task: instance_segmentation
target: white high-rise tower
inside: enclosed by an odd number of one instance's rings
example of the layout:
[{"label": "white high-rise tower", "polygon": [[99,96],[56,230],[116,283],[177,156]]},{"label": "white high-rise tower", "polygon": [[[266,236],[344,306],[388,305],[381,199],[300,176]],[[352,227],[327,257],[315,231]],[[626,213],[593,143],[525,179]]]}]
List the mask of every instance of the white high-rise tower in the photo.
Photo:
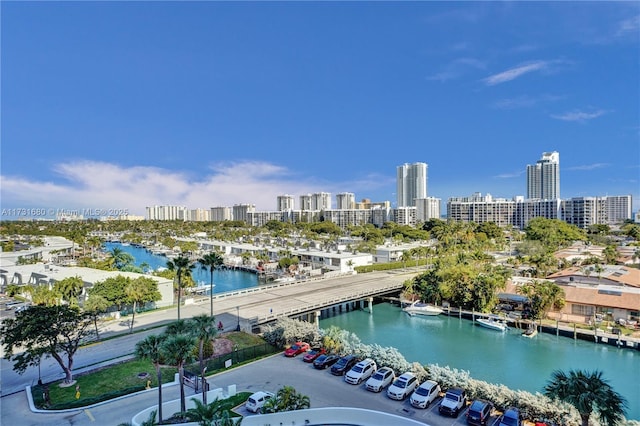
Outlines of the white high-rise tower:
[{"label": "white high-rise tower", "polygon": [[552,152],[546,152],[542,154],[542,158],[534,165],[527,165],[527,199],[533,199],[552,200],[560,198],[560,191],[559,154],[556,150]]},{"label": "white high-rise tower", "polygon": [[397,207],[412,207],[416,205],[415,199],[427,198],[427,164],[419,162],[411,164],[406,163],[397,167]]}]

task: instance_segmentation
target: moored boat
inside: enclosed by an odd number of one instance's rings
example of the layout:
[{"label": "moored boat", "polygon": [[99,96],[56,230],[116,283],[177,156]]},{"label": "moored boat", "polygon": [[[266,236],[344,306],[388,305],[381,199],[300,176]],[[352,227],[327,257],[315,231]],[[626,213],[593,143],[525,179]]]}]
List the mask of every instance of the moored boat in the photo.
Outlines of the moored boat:
[{"label": "moored boat", "polygon": [[436,316],[442,313],[444,311],[441,307],[430,304],[424,303],[418,300],[414,302],[409,306],[406,307],[402,310],[411,316],[417,315],[430,316]]},{"label": "moored boat", "polygon": [[504,331],[508,330],[508,326],[506,322],[498,317],[491,316],[486,318],[479,318],[475,320],[478,325],[491,329],[499,331]]},{"label": "moored boat", "polygon": [[523,337],[531,338],[535,337],[538,333],[537,329],[536,329],[535,325],[531,324],[522,334]]}]

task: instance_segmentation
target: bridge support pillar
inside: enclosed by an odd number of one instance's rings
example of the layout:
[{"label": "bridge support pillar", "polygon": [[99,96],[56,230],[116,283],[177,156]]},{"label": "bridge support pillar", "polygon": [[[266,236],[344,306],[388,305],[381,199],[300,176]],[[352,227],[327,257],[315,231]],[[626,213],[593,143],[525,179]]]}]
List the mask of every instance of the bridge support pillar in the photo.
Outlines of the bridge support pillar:
[{"label": "bridge support pillar", "polygon": [[319,323],[321,315],[321,311],[315,311],[315,322],[316,328],[320,329],[320,325]]},{"label": "bridge support pillar", "polygon": [[369,313],[372,314],[373,310],[373,297],[369,297],[368,300]]}]

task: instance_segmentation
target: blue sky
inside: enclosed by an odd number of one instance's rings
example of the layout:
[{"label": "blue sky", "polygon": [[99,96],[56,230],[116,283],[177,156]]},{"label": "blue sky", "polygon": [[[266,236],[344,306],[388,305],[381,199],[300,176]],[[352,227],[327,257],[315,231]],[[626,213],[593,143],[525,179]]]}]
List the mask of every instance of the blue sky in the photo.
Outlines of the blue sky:
[{"label": "blue sky", "polygon": [[142,215],[146,205],[177,204],[192,208],[254,203],[258,210],[275,210],[277,195],[317,192],[355,192],[356,199],[395,200],[395,167],[406,162],[428,163],[428,195],[443,199],[480,192],[507,198],[526,194],[525,169],[547,151],[560,152],[561,198],[632,194],[635,212],[640,206],[640,4],[636,2],[53,2],[6,2],[1,3],[2,44],[1,61],[1,208],[126,209]]}]

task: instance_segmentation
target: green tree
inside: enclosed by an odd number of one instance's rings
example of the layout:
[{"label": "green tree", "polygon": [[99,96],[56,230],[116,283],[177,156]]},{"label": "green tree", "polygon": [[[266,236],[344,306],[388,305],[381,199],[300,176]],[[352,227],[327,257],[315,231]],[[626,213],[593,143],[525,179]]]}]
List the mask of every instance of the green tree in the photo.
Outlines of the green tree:
[{"label": "green tree", "polygon": [[116,269],[120,270],[127,266],[132,264],[135,260],[132,255],[124,251],[118,247],[114,247],[109,253],[109,264]]},{"label": "green tree", "polygon": [[54,291],[61,295],[62,299],[66,301],[71,305],[77,305],[78,298],[82,292],[84,285],[82,278],[78,276],[65,278],[59,281],[55,282],[54,287]]},{"label": "green tree", "polygon": [[162,358],[170,365],[176,366],[178,370],[179,376],[180,396],[181,412],[185,412],[185,400],[184,377],[184,365],[192,361],[193,359],[193,349],[195,345],[195,338],[188,334],[186,335],[173,335],[168,337],[161,345],[161,350]]},{"label": "green tree", "polygon": [[230,414],[231,408],[226,401],[217,399],[210,404],[206,404],[195,398],[192,398],[195,407],[191,408],[181,414],[190,421],[198,423],[201,426],[232,426],[240,424],[241,419],[234,421]]},{"label": "green tree", "polygon": [[139,277],[128,282],[125,288],[125,294],[129,303],[133,304],[132,317],[130,325],[130,332],[132,334],[135,320],[135,315],[138,304],[146,304],[144,303],[160,300],[161,296],[158,290],[156,281],[151,278],[145,277]]},{"label": "green tree", "polygon": [[[92,335],[91,326],[91,320],[87,314],[81,312],[78,308],[64,305],[58,306],[41,306],[37,305],[16,314],[15,318],[7,318],[0,326],[0,333],[5,353],[4,358],[14,362],[13,369],[21,374],[30,366],[34,366],[38,364],[42,356],[50,356],[55,359],[65,373],[65,383],[71,383],[73,379],[73,359],[81,342]],[[14,350],[21,350],[15,355]],[[62,356],[67,358],[66,364]]]},{"label": "green tree", "polygon": [[284,386],[283,388],[279,389],[274,397],[265,402],[263,409],[263,413],[273,413],[277,412],[298,410],[310,408],[310,400],[308,396],[298,393],[292,386]]},{"label": "green tree", "polygon": [[102,281],[97,281],[89,291],[89,295],[99,295],[103,297],[113,305],[117,306],[117,310],[122,310],[123,306],[129,303],[129,300],[126,294],[125,290],[131,279],[122,275],[118,275],[115,277],[110,277]]},{"label": "green tree", "polygon": [[156,371],[158,386],[158,423],[163,423],[162,410],[162,375],[161,366],[163,361],[162,354],[162,345],[167,336],[165,335],[149,335],[144,339],[136,343],[135,349],[135,353],[138,358],[150,360],[154,366]]},{"label": "green tree", "polygon": [[49,286],[45,284],[41,285],[36,284],[32,286],[30,285],[25,288],[26,292],[30,294],[32,303],[35,305],[46,306],[54,306],[59,303],[60,295],[55,289],[49,288]]},{"label": "green tree", "polygon": [[551,308],[560,309],[564,306],[565,301],[564,296],[564,290],[552,281],[542,280],[534,280],[518,287],[516,290],[519,294],[526,296],[530,302],[533,319],[539,320],[545,317]]},{"label": "green tree", "polygon": [[171,271],[175,271],[176,275],[177,284],[178,300],[178,308],[177,310],[178,320],[180,320],[180,312],[182,295],[182,291],[183,281],[185,277],[190,277],[191,273],[195,266],[186,256],[181,255],[172,260],[167,261],[167,268]]},{"label": "green tree", "polygon": [[198,345],[198,354],[201,376],[204,376],[204,347],[205,343],[210,345],[212,339],[217,335],[217,329],[215,321],[215,317],[204,314],[198,315],[191,318],[190,323],[190,327],[193,335],[196,337]]},{"label": "green tree", "polygon": [[94,324],[96,337],[99,341],[100,338],[98,328],[98,320],[102,314],[106,312],[113,305],[102,296],[98,294],[90,294],[87,300],[84,302],[83,307],[84,311],[89,315]]},{"label": "green tree", "polygon": [[552,372],[552,377],[543,390],[545,395],[553,399],[558,399],[574,406],[579,413],[582,420],[582,426],[588,426],[591,415],[595,413],[604,425],[615,425],[623,421],[627,403],[625,398],[615,391],[607,381],[602,378],[602,371],[589,372],[580,370],[570,370],[568,374],[559,370]]},{"label": "green tree", "polygon": [[219,254],[215,252],[211,252],[205,255],[201,258],[197,260],[201,266],[201,269],[209,271],[210,276],[210,315],[213,316],[213,277],[214,271],[223,265],[224,261],[223,257]]}]

